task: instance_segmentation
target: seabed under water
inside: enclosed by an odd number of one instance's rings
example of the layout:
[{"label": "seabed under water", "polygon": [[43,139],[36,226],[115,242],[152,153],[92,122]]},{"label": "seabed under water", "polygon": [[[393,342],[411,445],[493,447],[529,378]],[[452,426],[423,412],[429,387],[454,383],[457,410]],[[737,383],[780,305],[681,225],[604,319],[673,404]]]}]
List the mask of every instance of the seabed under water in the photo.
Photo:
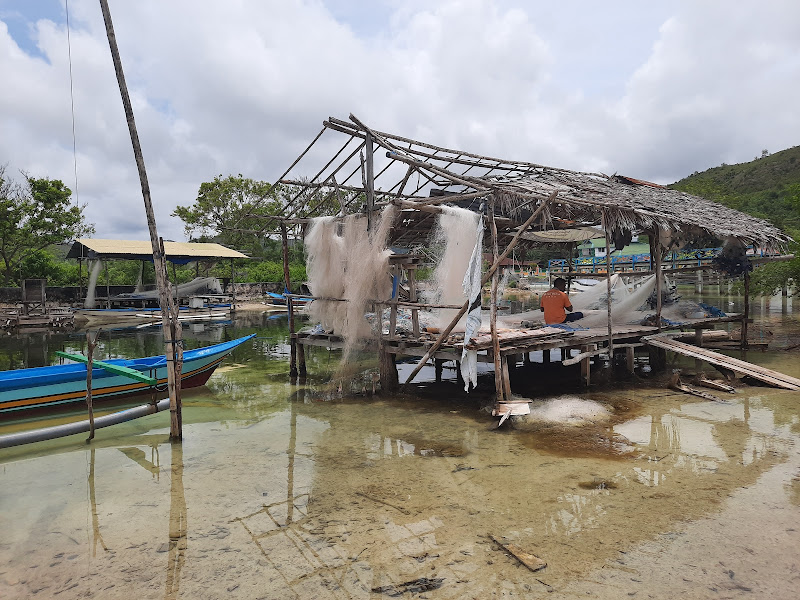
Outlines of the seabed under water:
[{"label": "seabed under water", "polygon": [[[253,332],[259,336],[250,347],[238,349],[204,388],[184,394],[184,443],[170,445],[167,413],[98,431],[91,445],[81,435],[0,452],[0,598],[169,598],[629,598],[795,598],[800,587],[800,393],[752,386],[714,402],[668,390],[662,381],[637,378],[622,385],[560,390],[570,404],[537,399],[531,416],[497,430],[481,405],[493,380],[465,399],[454,380],[435,384],[431,367],[411,396],[372,396],[370,375],[352,384],[357,396],[344,399],[328,385],[338,355],[319,348],[308,351],[309,378],[303,386],[289,384],[285,320],[242,313],[232,325],[186,329],[187,344],[195,347]],[[748,353],[747,360],[799,377],[798,351],[781,351],[800,336],[800,321],[777,306],[755,308],[758,333],[770,337],[774,350]],[[119,331],[102,338],[96,356],[158,352],[159,335]],[[35,353],[30,341],[4,339],[0,359],[13,363]],[[48,348],[80,350],[82,333],[49,335]],[[540,557],[548,566],[533,573],[500,544]],[[36,426],[32,421],[0,424],[0,434]],[[46,425],[82,416],[64,415],[47,420]],[[677,366],[693,371],[694,361],[678,361]]]}]

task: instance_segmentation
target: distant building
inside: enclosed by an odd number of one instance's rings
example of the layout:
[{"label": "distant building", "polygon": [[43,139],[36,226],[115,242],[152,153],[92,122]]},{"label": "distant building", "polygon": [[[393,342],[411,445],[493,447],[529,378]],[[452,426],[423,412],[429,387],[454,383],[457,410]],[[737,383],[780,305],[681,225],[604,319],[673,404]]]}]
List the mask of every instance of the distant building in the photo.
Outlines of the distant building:
[{"label": "distant building", "polygon": [[[583,242],[577,246],[579,258],[592,258],[590,257],[600,258],[606,256],[606,245],[604,237]],[[616,251],[616,256],[621,256],[649,254],[650,250],[648,243],[638,241],[638,236],[634,236],[630,244],[626,246],[620,251]]]}]

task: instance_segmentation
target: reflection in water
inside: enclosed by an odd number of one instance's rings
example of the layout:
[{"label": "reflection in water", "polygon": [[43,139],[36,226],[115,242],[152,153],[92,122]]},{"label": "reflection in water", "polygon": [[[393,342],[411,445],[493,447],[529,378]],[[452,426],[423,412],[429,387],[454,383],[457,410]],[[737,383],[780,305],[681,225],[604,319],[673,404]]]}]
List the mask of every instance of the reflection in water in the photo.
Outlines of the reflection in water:
[{"label": "reflection in water", "polygon": [[165,600],[173,600],[177,597],[181,580],[181,571],[184,565],[187,546],[187,511],[183,480],[183,443],[172,441],[171,446],[171,470],[168,557],[165,596]]},{"label": "reflection in water", "polygon": [[160,476],[160,460],[157,443],[151,442],[150,446],[151,450],[151,455],[149,461],[144,451],[139,448],[133,447],[118,448],[122,453],[137,464],[141,466],[146,470],[153,474],[154,479],[159,480]]},{"label": "reflection in water", "polygon": [[92,547],[92,556],[96,558],[96,552],[97,544],[100,543],[103,549],[108,553],[109,550],[104,541],[100,532],[99,519],[97,509],[95,486],[95,448],[90,449],[90,460],[88,480],[89,497],[91,510],[93,534]]}]

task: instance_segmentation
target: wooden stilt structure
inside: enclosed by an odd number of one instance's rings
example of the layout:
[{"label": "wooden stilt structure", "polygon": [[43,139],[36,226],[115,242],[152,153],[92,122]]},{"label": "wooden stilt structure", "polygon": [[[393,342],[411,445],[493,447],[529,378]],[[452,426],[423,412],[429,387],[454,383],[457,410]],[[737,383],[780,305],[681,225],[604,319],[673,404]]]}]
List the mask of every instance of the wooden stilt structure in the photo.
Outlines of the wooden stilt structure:
[{"label": "wooden stilt structure", "polygon": [[[585,383],[589,383],[589,357],[624,350],[628,372],[634,368],[633,348],[641,345],[641,336],[657,332],[661,328],[662,268],[660,229],[709,236],[723,231],[733,240],[781,252],[789,241],[787,236],[766,222],[688,194],[624,176],[570,171],[527,162],[505,160],[438,146],[370,128],[352,114],[348,120],[328,118],[322,131],[347,138],[335,154],[312,168],[307,164],[291,173],[308,151],[308,147],[278,181],[301,189],[287,203],[282,215],[267,218],[258,234],[276,231],[275,222],[298,224],[320,215],[328,198],[336,198],[334,219],[364,208],[371,229],[374,209],[391,204],[399,207],[399,216],[388,236],[388,247],[409,249],[424,246],[444,202],[471,211],[481,199],[491,196],[494,213],[488,224],[493,239],[493,262],[481,277],[481,287],[492,280],[491,333],[484,342],[477,360],[494,364],[498,402],[511,396],[508,373],[518,355],[539,352],[561,351],[563,364],[581,362]],[[517,244],[566,243],[571,259],[576,241],[601,222],[606,232],[606,246],[610,255],[612,233],[650,233],[651,261],[649,273],[656,272],[657,325],[615,325],[609,303],[607,328],[551,332],[538,338],[523,331],[501,331],[496,311],[499,266]],[[410,303],[399,299],[376,302],[376,309],[389,306],[389,335],[379,335],[377,341],[386,382],[395,369],[388,356],[412,356],[421,358],[404,382],[409,384],[429,360],[461,360],[460,336],[451,333],[470,306],[462,304],[448,325],[433,335],[420,331],[418,311],[436,307],[432,304],[418,304],[414,267],[407,266]],[[304,344],[339,348],[336,334],[297,334],[298,353]],[[411,332],[399,328],[398,309],[411,307]],[[606,290],[610,293],[611,256],[606,263]],[[566,274],[570,278],[583,275],[572,271],[571,260]],[[705,319],[700,327],[713,326],[717,319]],[[317,172],[309,180],[303,174]],[[346,301],[342,298],[327,298],[332,301]]]},{"label": "wooden stilt structure", "polygon": [[169,368],[167,369],[171,419],[170,434],[171,439],[179,441],[182,437],[182,421],[180,391],[180,367],[182,360],[181,328],[173,302],[167,275],[166,259],[162,240],[158,235],[151,199],[149,184],[131,103],[122,67],[107,0],[100,0],[101,7],[111,52],[139,175],[146,215],[151,241],[162,319],[166,358]]},{"label": "wooden stilt structure", "polygon": [[[497,330],[497,311],[499,276],[499,269],[496,269],[492,275],[491,284],[490,327],[492,342],[492,354],[494,361],[494,366],[496,397],[496,402],[501,402],[505,400],[504,370],[502,366],[503,359],[500,353],[500,345]],[[498,263],[498,250],[497,229],[495,221],[495,203],[494,196],[492,196],[488,206],[488,217],[491,234],[493,263]]]},{"label": "wooden stilt structure", "polygon": [[749,262],[746,263],[743,277],[744,287],[744,306],[742,323],[741,328],[741,349],[744,350],[748,348],[748,330],[750,314],[750,283]]},{"label": "wooden stilt structure", "polygon": [[609,358],[613,365],[613,331],[612,308],[612,295],[611,272],[611,245],[610,226],[607,211],[603,209],[602,216],[602,221],[604,230],[606,246],[606,274],[607,296],[606,301],[607,311],[608,349]]}]

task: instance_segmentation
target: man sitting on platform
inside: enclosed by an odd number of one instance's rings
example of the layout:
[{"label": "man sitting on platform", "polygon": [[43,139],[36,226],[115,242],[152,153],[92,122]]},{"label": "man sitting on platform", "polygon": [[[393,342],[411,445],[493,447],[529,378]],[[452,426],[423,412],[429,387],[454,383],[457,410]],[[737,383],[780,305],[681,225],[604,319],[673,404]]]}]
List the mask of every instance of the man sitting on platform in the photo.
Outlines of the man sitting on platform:
[{"label": "man sitting on platform", "polygon": [[[572,322],[584,317],[583,313],[579,312],[573,312],[573,307],[566,292],[566,281],[562,278],[556,278],[553,284],[553,288],[543,294],[540,301],[540,310],[544,312],[544,320],[547,325]],[[565,314],[567,310],[571,314]]]}]

